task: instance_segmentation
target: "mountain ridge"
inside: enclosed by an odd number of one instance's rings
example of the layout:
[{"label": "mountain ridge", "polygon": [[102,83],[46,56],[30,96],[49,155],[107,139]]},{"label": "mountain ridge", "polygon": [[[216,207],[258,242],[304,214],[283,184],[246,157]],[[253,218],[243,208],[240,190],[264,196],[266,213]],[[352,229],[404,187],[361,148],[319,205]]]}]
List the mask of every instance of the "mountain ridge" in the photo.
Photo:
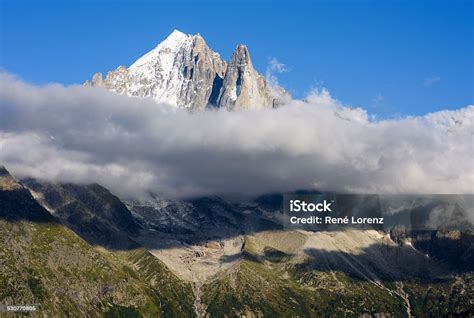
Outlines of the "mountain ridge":
[{"label": "mountain ridge", "polygon": [[245,45],[239,44],[236,48],[229,63],[222,59],[219,54],[211,49],[200,34],[191,35],[174,30],[167,38],[150,51],[138,59],[127,68],[122,65],[113,71],[109,71],[104,78],[100,72],[93,75],[92,80],[84,82],[85,86],[101,87],[116,93],[129,96],[144,98],[151,98],[158,103],[164,103],[179,107],[191,109],[219,108],[236,109],[261,108],[275,108],[281,105],[289,97],[288,93],[281,88],[275,89],[253,67],[248,49]]},{"label": "mountain ridge", "polygon": [[[465,316],[474,310],[470,298],[473,292],[472,250],[474,236],[472,231],[441,230],[417,232],[402,228],[389,232],[372,229],[359,229],[312,231],[282,229],[272,222],[280,212],[281,196],[273,196],[249,202],[228,202],[219,198],[204,198],[185,201],[173,201],[153,194],[146,200],[123,201],[98,184],[65,184],[34,180],[18,181],[5,170],[0,168],[0,173],[8,182],[0,190],[0,267],[0,302],[6,304],[37,303],[41,313],[56,316],[74,316],[192,317],[242,317],[319,317],[325,315],[359,317],[424,317]],[[110,240],[91,240],[89,229],[99,238],[107,227],[115,228],[138,243],[135,247],[128,245],[110,246]],[[433,212],[444,203],[427,202],[424,206]],[[98,227],[87,221],[95,217]],[[423,222],[429,219],[429,214],[423,213]],[[114,230],[112,240],[120,238]],[[464,258],[465,266],[457,265]],[[11,190],[12,182],[19,188]]]}]

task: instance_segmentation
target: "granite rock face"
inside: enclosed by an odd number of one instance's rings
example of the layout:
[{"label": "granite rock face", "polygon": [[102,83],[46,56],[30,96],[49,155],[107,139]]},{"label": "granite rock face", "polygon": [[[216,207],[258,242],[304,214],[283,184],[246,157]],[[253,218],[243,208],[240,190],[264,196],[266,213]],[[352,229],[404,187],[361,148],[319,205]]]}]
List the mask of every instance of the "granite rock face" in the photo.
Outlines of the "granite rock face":
[{"label": "granite rock face", "polygon": [[223,84],[219,95],[218,106],[234,109],[261,108],[276,107],[278,104],[278,99],[273,96],[272,92],[264,77],[258,74],[253,67],[248,49],[245,45],[238,45],[233,54],[225,75]]},{"label": "granite rock face", "polygon": [[278,106],[283,98],[287,96],[287,92],[272,89],[263,76],[259,75],[253,67],[248,50],[244,45],[239,45],[233,54],[229,65],[215,52],[210,49],[201,35],[188,35],[175,30],[162,42],[154,49],[140,58],[129,67],[119,66],[116,70],[108,72],[104,79],[101,73],[96,73],[91,81],[87,81],[84,85],[103,87],[115,93],[142,98],[152,98],[158,103],[166,103],[174,106],[192,109],[203,109],[207,107],[225,107],[229,109],[270,108]]}]

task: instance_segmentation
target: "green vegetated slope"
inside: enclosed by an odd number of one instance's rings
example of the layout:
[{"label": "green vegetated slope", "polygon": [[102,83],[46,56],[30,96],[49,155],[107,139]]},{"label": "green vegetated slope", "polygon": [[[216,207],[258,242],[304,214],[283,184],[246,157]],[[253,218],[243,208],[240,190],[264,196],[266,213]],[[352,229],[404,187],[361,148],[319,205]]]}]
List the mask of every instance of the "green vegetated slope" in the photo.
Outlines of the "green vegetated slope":
[{"label": "green vegetated slope", "polygon": [[410,302],[412,306],[412,312],[413,316],[422,318],[435,317],[474,317],[474,276],[472,272],[451,279],[443,283],[431,284],[420,283],[414,281],[405,283],[404,289],[408,293]]},{"label": "green vegetated slope", "polygon": [[92,247],[69,230],[58,224],[28,222],[24,221],[11,223],[1,220],[0,225],[0,268],[0,302],[7,304],[39,304],[39,311],[54,316],[124,316],[128,317],[151,316],[187,317],[193,314],[192,309],[193,296],[191,286],[180,281],[164,267],[162,263],[143,249],[124,252],[115,252],[101,251]]},{"label": "green vegetated slope", "polygon": [[[436,282],[402,281],[392,281],[386,280],[378,282],[355,278],[342,271],[312,269],[311,264],[292,262],[294,255],[268,246],[257,252],[254,247],[254,238],[247,238],[242,261],[229,272],[220,274],[211,282],[202,287],[203,303],[208,304],[207,311],[211,317],[240,317],[244,315],[248,317],[359,317],[364,314],[374,317],[408,317],[408,312],[417,317],[466,317],[473,313],[474,286],[472,273]],[[408,308],[407,298],[410,304]]]},{"label": "green vegetated slope", "polygon": [[193,315],[192,305],[194,300],[191,286],[178,279],[157,259],[144,249],[112,251],[90,245],[71,230],[60,223],[34,200],[29,191],[18,184],[4,171],[0,172],[0,304],[16,305],[27,304],[38,304],[39,314],[54,317],[99,317],[103,316],[116,317],[189,317]]},{"label": "green vegetated slope", "polygon": [[42,223],[33,223],[24,221],[12,223],[1,220],[0,225],[0,235],[2,239],[0,245],[0,302],[7,304],[39,304],[40,312],[54,316],[108,316],[153,316],[186,317],[193,314],[192,309],[193,296],[191,287],[177,279],[158,260],[142,248],[128,252],[115,252],[100,251],[90,246],[71,231],[58,224]]}]

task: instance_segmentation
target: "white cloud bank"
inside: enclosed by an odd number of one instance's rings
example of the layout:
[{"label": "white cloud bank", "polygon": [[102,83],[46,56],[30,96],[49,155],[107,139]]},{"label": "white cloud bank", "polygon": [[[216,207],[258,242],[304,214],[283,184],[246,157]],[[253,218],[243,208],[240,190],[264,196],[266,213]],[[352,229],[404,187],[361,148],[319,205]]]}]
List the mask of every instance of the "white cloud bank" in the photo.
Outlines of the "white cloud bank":
[{"label": "white cloud bank", "polygon": [[75,86],[50,85],[43,87],[33,86],[0,73],[0,162],[19,178],[29,176],[59,181],[82,182],[98,182],[120,195],[136,195],[147,189],[173,196],[240,194],[257,194],[275,191],[291,191],[297,189],[316,189],[332,191],[367,193],[473,193],[474,180],[473,151],[474,105],[454,111],[441,111],[424,116],[393,120],[369,121],[365,110],[345,107],[331,97],[326,90],[308,96],[306,101],[293,101],[288,105],[277,110],[232,112],[224,111],[207,111],[192,114],[146,100],[120,96],[98,89]]}]

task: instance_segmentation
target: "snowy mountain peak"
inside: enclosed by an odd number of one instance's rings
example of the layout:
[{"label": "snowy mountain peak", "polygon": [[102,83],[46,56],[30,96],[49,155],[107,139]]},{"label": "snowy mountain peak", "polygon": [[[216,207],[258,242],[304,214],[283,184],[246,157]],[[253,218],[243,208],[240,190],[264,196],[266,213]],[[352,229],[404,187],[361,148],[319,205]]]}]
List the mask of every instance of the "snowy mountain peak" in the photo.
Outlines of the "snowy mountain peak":
[{"label": "snowy mountain peak", "polygon": [[247,108],[264,107],[275,107],[278,103],[278,97],[275,97],[265,79],[254,70],[251,61],[249,52],[246,46],[242,44],[238,45],[233,54],[229,65],[215,52],[210,48],[200,34],[188,35],[175,29],[168,37],[149,52],[142,56],[128,68],[122,66],[110,72],[103,78],[101,73],[97,73],[93,76],[92,81],[84,83],[89,86],[99,86],[120,94],[144,98],[151,97],[158,103],[165,103],[180,107],[196,109],[202,109],[206,107]]},{"label": "snowy mountain peak", "polygon": [[192,41],[194,36],[185,34],[175,29],[165,40],[161,42],[152,50],[140,58],[134,63],[130,67],[131,69],[139,67],[156,59],[161,55],[166,54],[171,55],[176,54],[181,47],[187,42]]},{"label": "snowy mountain peak", "polygon": [[189,35],[177,30],[174,30],[164,41],[160,42],[157,46],[157,48],[167,48],[174,49],[178,48],[183,45],[186,41],[188,41],[192,40],[195,36],[196,35]]},{"label": "snowy mountain peak", "polygon": [[176,29],[174,29],[170,34],[165,41],[169,39],[170,39],[178,37],[182,37],[191,36],[189,35],[188,35]]}]

